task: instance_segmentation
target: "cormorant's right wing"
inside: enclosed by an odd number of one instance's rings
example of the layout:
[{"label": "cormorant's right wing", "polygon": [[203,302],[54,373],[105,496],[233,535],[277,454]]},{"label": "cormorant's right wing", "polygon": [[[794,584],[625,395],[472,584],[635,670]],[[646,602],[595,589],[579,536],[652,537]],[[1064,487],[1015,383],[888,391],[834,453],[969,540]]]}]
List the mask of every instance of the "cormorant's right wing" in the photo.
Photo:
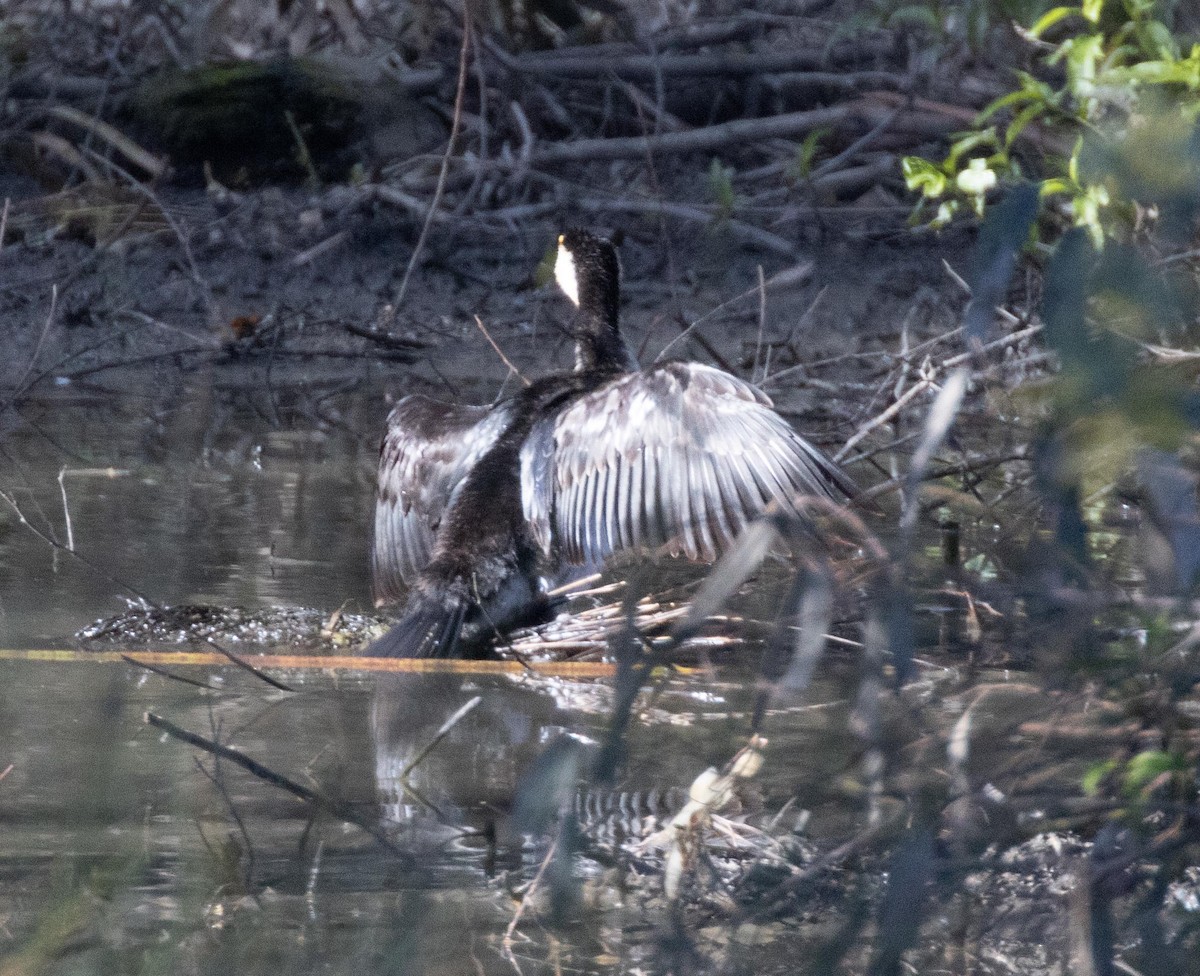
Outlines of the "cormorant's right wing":
[{"label": "cormorant's right wing", "polygon": [[380,455],[372,552],[372,595],[376,605],[392,602],[402,595],[429,561],[438,527],[451,498],[479,459],[492,447],[511,420],[511,409],[506,403],[494,407],[445,404],[420,395],[409,395],[392,409]]},{"label": "cormorant's right wing", "polygon": [[532,535],[543,551],[575,564],[595,565],[619,550],[661,548],[693,560],[712,561],[773,501],[788,509],[797,495],[814,495],[842,502],[857,491],[850,478],[774,411],[770,400],[754,387],[726,373],[698,363],[669,363],[620,376],[583,396],[562,411],[537,422],[522,449],[522,500]]}]

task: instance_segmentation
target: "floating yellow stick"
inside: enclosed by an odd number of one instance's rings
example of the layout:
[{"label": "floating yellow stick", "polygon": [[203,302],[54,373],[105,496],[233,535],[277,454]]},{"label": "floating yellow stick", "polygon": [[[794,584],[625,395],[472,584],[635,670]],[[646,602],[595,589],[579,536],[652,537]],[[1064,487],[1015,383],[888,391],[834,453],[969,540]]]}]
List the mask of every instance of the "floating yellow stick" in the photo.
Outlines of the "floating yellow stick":
[{"label": "floating yellow stick", "polygon": [[[298,670],[371,671],[392,673],[533,674],[550,677],[591,678],[613,676],[616,671],[615,665],[602,662],[531,662],[527,664],[514,661],[375,658],[355,656],[246,654],[243,659],[258,668],[276,668]],[[233,666],[227,657],[213,652],[89,651],[41,649],[0,649],[0,660],[58,663],[127,663],[124,658],[164,667],[211,666]]]}]

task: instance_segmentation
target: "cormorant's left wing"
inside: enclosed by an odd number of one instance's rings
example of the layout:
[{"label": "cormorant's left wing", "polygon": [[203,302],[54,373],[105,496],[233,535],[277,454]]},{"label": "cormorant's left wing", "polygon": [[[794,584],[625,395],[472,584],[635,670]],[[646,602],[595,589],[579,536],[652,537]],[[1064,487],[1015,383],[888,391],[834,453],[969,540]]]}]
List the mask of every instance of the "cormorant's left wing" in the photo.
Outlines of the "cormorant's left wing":
[{"label": "cormorant's left wing", "polygon": [[836,464],[792,429],[761,391],[729,374],[698,363],[670,363],[619,377],[584,396],[563,411],[537,422],[522,451],[522,501],[533,535],[543,551],[573,563],[595,564],[618,550],[666,547],[670,553],[710,562],[773,500],[787,508],[798,494],[818,495],[842,502],[857,489]]},{"label": "cormorant's left wing", "polygon": [[512,420],[508,402],[492,407],[445,404],[417,394],[402,399],[391,411],[380,457],[372,551],[372,593],[376,605],[393,601],[403,593],[429,561],[441,519],[453,496],[476,463],[493,445]]}]

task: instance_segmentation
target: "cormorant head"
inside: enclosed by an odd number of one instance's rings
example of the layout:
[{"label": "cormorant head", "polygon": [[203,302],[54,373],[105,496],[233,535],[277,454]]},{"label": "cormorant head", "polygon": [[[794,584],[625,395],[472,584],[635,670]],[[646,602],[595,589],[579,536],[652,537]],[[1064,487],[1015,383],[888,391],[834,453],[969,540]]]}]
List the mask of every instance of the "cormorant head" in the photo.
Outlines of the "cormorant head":
[{"label": "cormorant head", "polygon": [[605,325],[614,331],[618,329],[620,266],[616,249],[610,241],[580,229],[570,229],[559,235],[555,271],[556,280],[566,295],[584,314],[583,328]]}]

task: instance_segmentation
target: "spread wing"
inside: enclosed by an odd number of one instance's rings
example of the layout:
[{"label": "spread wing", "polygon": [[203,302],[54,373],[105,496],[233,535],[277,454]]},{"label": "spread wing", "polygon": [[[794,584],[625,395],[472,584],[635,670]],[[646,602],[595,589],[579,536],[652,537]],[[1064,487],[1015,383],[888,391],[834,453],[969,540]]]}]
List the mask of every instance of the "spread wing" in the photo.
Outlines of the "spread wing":
[{"label": "spread wing", "polygon": [[496,407],[449,405],[417,394],[402,399],[391,411],[380,455],[372,552],[372,592],[376,605],[396,600],[430,560],[435,535],[449,501],[472,468],[492,446],[509,423],[511,410],[506,403]]},{"label": "spread wing", "polygon": [[851,480],[829,459],[792,429],[762,392],[739,379],[702,364],[671,363],[623,376],[580,398],[568,408],[537,423],[522,449],[522,499],[527,519],[540,548],[573,563],[597,563],[618,550],[667,546],[670,553],[704,561],[713,560],[772,499],[788,506],[797,494],[816,494],[842,501],[856,490]]}]

